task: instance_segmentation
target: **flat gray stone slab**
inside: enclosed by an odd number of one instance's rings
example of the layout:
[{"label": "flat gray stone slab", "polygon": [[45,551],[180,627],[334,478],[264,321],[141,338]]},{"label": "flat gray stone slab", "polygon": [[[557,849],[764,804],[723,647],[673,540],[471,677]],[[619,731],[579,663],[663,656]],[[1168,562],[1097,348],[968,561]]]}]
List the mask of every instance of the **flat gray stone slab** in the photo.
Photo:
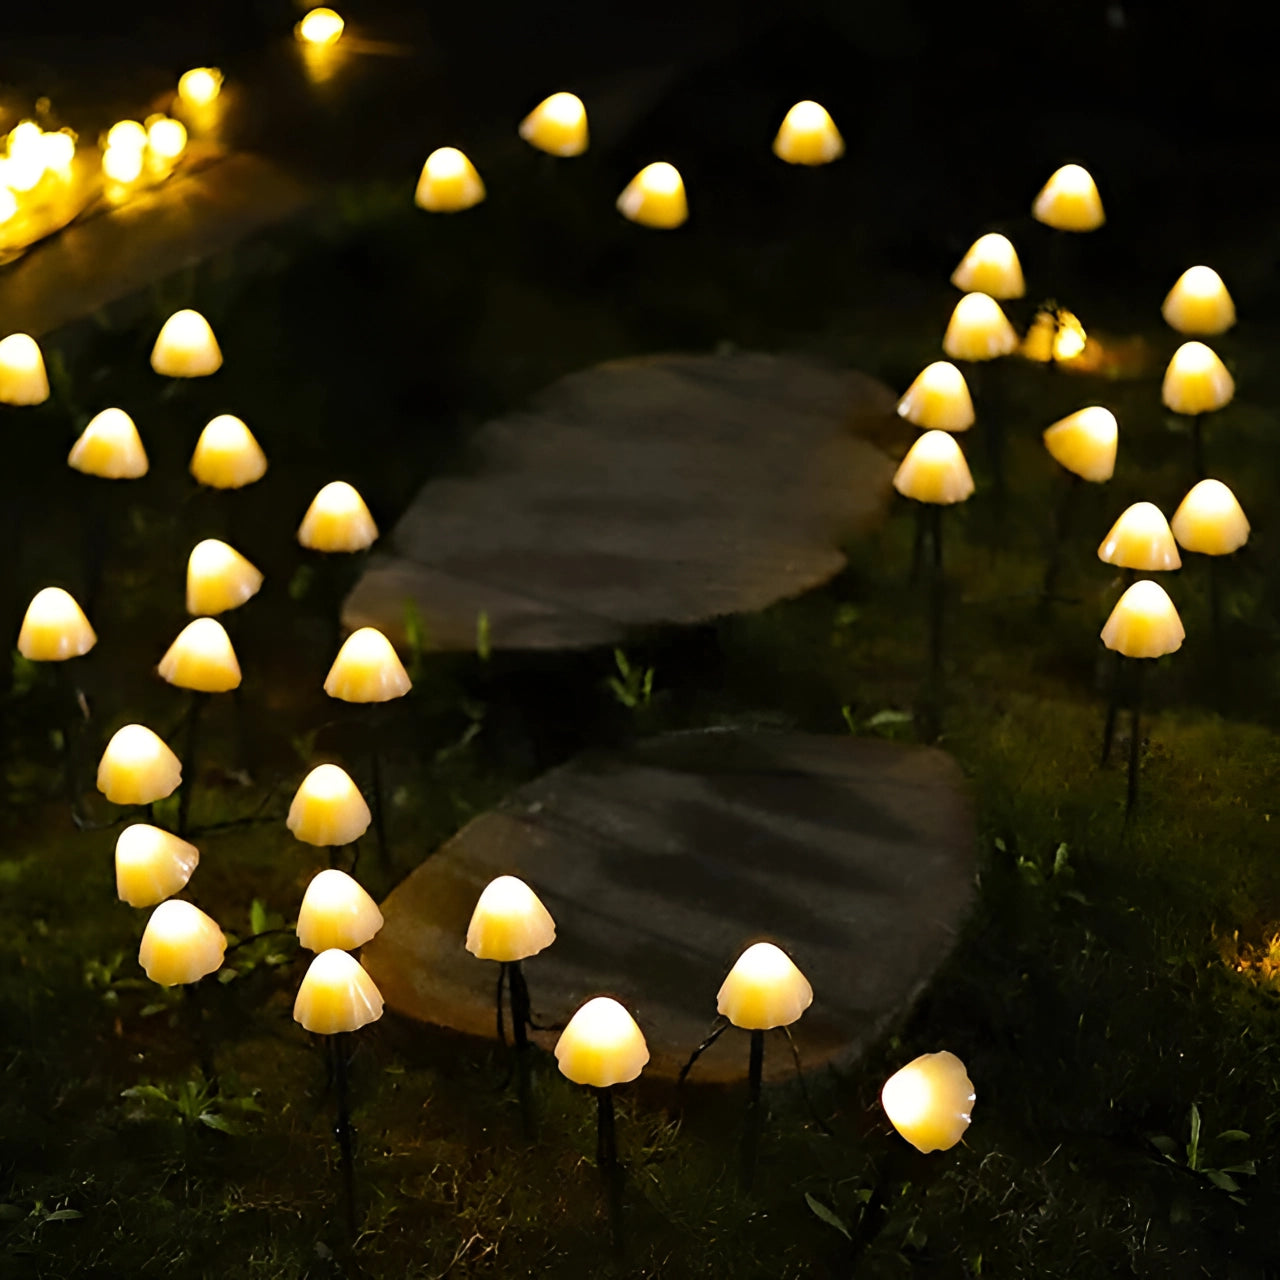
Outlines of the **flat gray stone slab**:
[{"label": "flat gray stone slab", "polygon": [[[485,884],[501,873],[519,874],[535,889],[557,921],[557,941],[525,965],[537,1021],[559,1026],[592,994],[613,993],[631,1008],[650,1042],[652,1073],[672,1079],[715,1018],[715,996],[728,969],[746,944],[768,938],[789,952],[813,984],[815,1003],[793,1029],[806,1066],[855,1058],[888,1020],[907,1008],[947,954],[972,896],[975,862],[973,832],[959,767],[942,751],[847,737],[709,730],[660,736],[622,754],[588,754],[515,791],[496,809],[474,820],[408,877],[381,905],[387,923],[362,957],[391,1007],[406,1015],[479,1036],[493,1037],[496,966],[467,954],[462,943],[474,904]],[[745,1075],[747,1035],[730,1029],[696,1067],[696,1080],[732,1080]],[[766,1054],[766,1074],[781,1079],[794,1069],[781,1036]],[[554,1034],[535,1037],[550,1049]]]},{"label": "flat gray stone slab", "polygon": [[762,608],[820,585],[844,567],[841,543],[879,520],[887,506],[895,463],[874,443],[893,414],[894,395],[879,382],[855,372],[832,370],[798,357],[737,353],[724,355],[669,355],[612,362],[561,379],[525,410],[489,422],[475,435],[473,474],[432,480],[422,489],[346,600],[343,617],[349,627],[373,625],[402,640],[407,603],[417,609],[433,648],[472,649],[480,612],[488,614],[493,646],[518,650],[587,647],[619,640],[630,627],[691,623]]}]

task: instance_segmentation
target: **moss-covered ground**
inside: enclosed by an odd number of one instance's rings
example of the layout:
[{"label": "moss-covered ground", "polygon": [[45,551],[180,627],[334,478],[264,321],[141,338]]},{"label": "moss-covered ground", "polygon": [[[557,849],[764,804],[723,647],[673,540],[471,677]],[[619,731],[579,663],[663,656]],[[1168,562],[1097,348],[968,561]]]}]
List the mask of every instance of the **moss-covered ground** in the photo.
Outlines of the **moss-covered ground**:
[{"label": "moss-covered ground", "polygon": [[[428,474],[467,466],[466,429],[568,370],[630,352],[739,346],[806,350],[904,384],[935,352],[953,297],[944,282],[962,241],[912,243],[867,215],[857,164],[826,176],[764,166],[746,146],[687,169],[697,218],[680,236],[653,236],[608,219],[631,154],[543,174],[515,152],[491,171],[491,201],[465,218],[432,220],[406,209],[404,186],[352,188],[324,212],[47,341],[56,397],[45,409],[4,413],[7,636],[35,588],[55,581],[82,593],[89,547],[106,548],[96,652],[74,666],[93,718],[75,722],[69,690],[16,660],[4,717],[0,860],[0,1267],[6,1277],[591,1275],[722,1276],[1265,1277],[1280,1267],[1280,862],[1275,853],[1280,714],[1276,548],[1277,380],[1257,318],[1221,343],[1241,393],[1209,430],[1210,471],[1233,484],[1255,526],[1249,548],[1225,566],[1222,646],[1211,643],[1204,565],[1193,560],[1169,582],[1189,638],[1148,680],[1139,812],[1124,822],[1125,719],[1113,764],[1097,764],[1107,672],[1097,633],[1120,586],[1092,550],[1126,503],[1148,497],[1170,512],[1191,481],[1188,440],[1159,410],[1158,377],[1174,342],[1155,324],[1162,289],[1186,263],[1175,240],[1120,228],[1051,267],[1046,237],[1014,218],[1035,296],[1055,292],[1147,356],[1110,382],[1009,363],[981,371],[979,411],[1002,422],[1008,441],[1008,497],[999,503],[980,447],[971,447],[980,493],[947,519],[949,585],[944,735],[972,784],[981,866],[974,916],[921,1001],[862,1063],[773,1096],[755,1194],[735,1190],[738,1093],[628,1089],[620,1118],[631,1238],[628,1262],[610,1263],[595,1174],[591,1103],[539,1061],[537,1140],[525,1139],[497,1048],[389,1017],[360,1035],[353,1068],[361,1217],[354,1243],[342,1230],[324,1056],[289,1017],[305,961],[286,931],[316,860],[282,825],[291,788],[318,755],[361,766],[355,730],[319,694],[332,647],[334,583],[293,544],[295,522],[321,482],[352,479],[387,526]],[[654,671],[652,699],[633,710],[610,691],[613,653],[556,656],[413,654],[416,687],[391,729],[392,869],[363,858],[369,885],[380,892],[509,788],[587,746],[672,727],[739,721],[910,738],[924,667],[924,596],[909,580],[911,518],[899,509],[826,589],[752,617],[628,641],[628,660]],[[194,814],[203,858],[190,895],[244,944],[197,1003],[170,999],[144,981],[134,959],[144,917],[114,900],[111,814],[88,783],[109,732],[136,718],[175,738],[185,703],[151,673],[181,623],[184,558],[201,536],[229,536],[269,577],[235,631],[247,679],[239,710],[216,704]],[[970,1136],[951,1153],[916,1159],[889,1131],[876,1099],[885,1074],[917,1053],[942,1047],[964,1058],[979,1094]],[[1058,604],[1037,601],[1051,516],[1064,481],[1038,443],[1049,421],[1090,401],[1110,405],[1122,421],[1115,482],[1082,494]],[[153,460],[149,477],[102,493],[62,466],[67,446],[90,413],[117,402],[134,414]],[[265,482],[238,495],[198,493],[184,469],[200,425],[222,410],[243,415],[273,460]],[[203,308],[222,337],[228,363],[209,384],[165,386],[147,370],[148,345],[165,314],[186,303]],[[707,103],[689,88],[633,139],[637,160]],[[87,830],[72,825],[61,782],[71,740]],[[1264,291],[1244,289],[1242,311],[1263,314]],[[199,1073],[202,1048],[214,1054],[216,1090]]]}]

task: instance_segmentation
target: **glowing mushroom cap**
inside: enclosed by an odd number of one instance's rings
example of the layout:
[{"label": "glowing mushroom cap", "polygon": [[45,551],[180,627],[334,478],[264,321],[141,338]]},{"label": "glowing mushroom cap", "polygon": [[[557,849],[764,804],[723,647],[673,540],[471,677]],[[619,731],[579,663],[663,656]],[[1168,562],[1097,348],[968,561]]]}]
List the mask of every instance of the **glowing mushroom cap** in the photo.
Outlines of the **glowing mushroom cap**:
[{"label": "glowing mushroom cap", "polygon": [[949,1149],[957,1144],[967,1132],[976,1095],[963,1063],[948,1050],[920,1056],[892,1075],[882,1088],[881,1103],[892,1124],[904,1139],[923,1153]]},{"label": "glowing mushroom cap", "polygon": [[1100,406],[1091,406],[1077,411],[1058,421],[1044,431],[1043,439],[1048,452],[1062,467],[1088,481],[1100,483],[1110,480],[1114,472],[1118,440],[1118,426],[1113,413]]},{"label": "glowing mushroom cap", "polygon": [[966,430],[973,425],[975,418],[973,405],[968,386],[961,371],[948,361],[938,361],[930,364],[919,374],[898,402],[896,413],[920,428],[956,432]]},{"label": "glowing mushroom cap", "polygon": [[481,959],[508,962],[523,960],[547,948],[555,940],[555,923],[547,909],[530,887],[517,877],[505,875],[492,880],[482,892],[474,909],[467,932],[465,944],[467,951]]},{"label": "glowing mushroom cap", "polygon": [[223,360],[222,354],[212,329],[205,317],[195,310],[186,309],[175,312],[162,327],[151,353],[151,365],[156,372],[165,376],[186,378],[212,375],[221,367]]},{"label": "glowing mushroom cap", "polygon": [[1235,388],[1231,374],[1213,350],[1203,343],[1192,341],[1179,346],[1168,365],[1162,385],[1163,403],[1176,414],[1195,415],[1216,411],[1232,401]]},{"label": "glowing mushroom cap", "polygon": [[543,100],[521,122],[518,128],[519,136],[536,148],[553,156],[571,157],[583,154],[588,148],[589,136],[587,114],[581,99],[569,92],[557,92]]},{"label": "glowing mushroom cap", "polygon": [[648,165],[635,176],[619,196],[616,203],[619,212],[631,222],[657,229],[675,229],[688,219],[688,206],[683,180],[678,170],[671,164],[659,161]]},{"label": "glowing mushroom cap", "polygon": [[115,849],[116,884],[119,899],[136,908],[150,907],[162,902],[185,887],[198,864],[199,854],[195,846],[169,832],[154,826],[138,823],[126,827],[118,837]]},{"label": "glowing mushroom cap", "polygon": [[193,615],[215,615],[237,608],[255,595],[263,583],[263,574],[239,552],[220,540],[206,539],[196,545],[189,557],[186,582],[186,611]]},{"label": "glowing mushroom cap", "polygon": [[966,500],[974,492],[974,483],[964,455],[952,435],[940,430],[930,430],[918,437],[902,461],[893,479],[894,488],[905,497],[928,504],[949,505]]},{"label": "glowing mushroom cap", "polygon": [[232,415],[224,414],[213,418],[204,428],[197,442],[190,464],[190,472],[199,484],[218,489],[236,489],[258,481],[267,471],[267,459],[256,439],[242,420]]},{"label": "glowing mushroom cap", "polygon": [[148,458],[134,422],[128,414],[117,408],[108,408],[97,414],[87,425],[68,455],[68,465],[85,474],[107,479],[135,479],[145,475],[149,468]]},{"label": "glowing mushroom cap", "polygon": [[[122,145],[107,146],[102,155],[102,169],[105,176],[112,182],[126,185],[136,181],[141,176],[145,155],[144,150]],[[133,124],[137,122],[130,121],[121,123]]]},{"label": "glowing mushroom cap", "polygon": [[39,346],[33,338],[23,333],[14,333],[0,340],[0,403],[18,406],[41,404],[48,399],[50,391],[43,358]]},{"label": "glowing mushroom cap", "polygon": [[1234,303],[1219,274],[1210,267],[1200,265],[1191,267],[1180,276],[1162,304],[1162,315],[1171,328],[1185,334],[1219,334],[1231,328],[1237,322]]},{"label": "glowing mushroom cap", "polygon": [[105,149],[140,152],[144,150],[147,144],[146,128],[136,120],[123,120],[116,123],[108,130],[105,141]]},{"label": "glowing mushroom cap", "polygon": [[48,587],[38,591],[29,604],[20,629],[17,645],[22,656],[32,661],[60,661],[83,655],[94,647],[97,637],[87,618],[72,595],[61,588]]},{"label": "glowing mushroom cap", "polygon": [[1097,550],[1099,559],[1114,566],[1147,572],[1175,570],[1181,567],[1181,559],[1169,524],[1158,508],[1150,502],[1140,502],[1127,507]]},{"label": "glowing mushroom cap", "polygon": [[724,980],[717,997],[717,1011],[737,1027],[749,1030],[765,1030],[794,1023],[812,1003],[813,993],[811,985],[787,954],[770,942],[759,942],[748,947],[740,956]]},{"label": "glowing mushroom cap", "polygon": [[1171,520],[1171,529],[1178,543],[1187,551],[1212,556],[1232,554],[1248,541],[1250,525],[1235,495],[1227,485],[1215,479],[1205,479],[1196,484],[1186,495]]},{"label": "glowing mushroom cap", "polygon": [[301,984],[295,1001],[293,1016],[307,1031],[325,1035],[354,1031],[382,1017],[384,1003],[381,994],[372,979],[356,959],[344,950],[330,949],[322,952],[313,959]]},{"label": "glowing mushroom cap", "polygon": [[363,499],[354,487],[343,481],[335,481],[324,486],[313,500],[298,529],[297,537],[300,544],[310,549],[325,552],[354,552],[366,549],[378,538],[378,529]]},{"label": "glowing mushroom cap", "polygon": [[425,161],[415,193],[415,204],[426,211],[443,213],[463,211],[481,203],[487,195],[484,184],[472,161],[461,151],[452,147],[442,147],[432,152]]},{"label": "glowing mushroom cap", "polygon": [[110,802],[121,805],[147,805],[171,795],[181,782],[181,764],[178,758],[154,732],[142,725],[132,724],[119,729],[109,742],[101,758],[97,773],[97,788]]},{"label": "glowing mushroom cap", "polygon": [[342,701],[357,703],[386,702],[407,694],[412,686],[410,678],[389,640],[377,628],[365,627],[353,632],[343,644],[324,682],[324,690],[329,696]]},{"label": "glowing mushroom cap", "polygon": [[1017,335],[998,303],[985,293],[975,292],[963,296],[954,309],[943,339],[943,350],[953,358],[974,361],[987,361],[1007,355],[1016,350],[1019,344]]},{"label": "glowing mushroom cap", "polygon": [[331,8],[319,7],[308,12],[295,26],[295,35],[299,41],[316,46],[328,46],[337,42],[343,34],[345,23],[339,14]]},{"label": "glowing mushroom cap", "polygon": [[158,672],[165,681],[177,687],[205,693],[228,692],[241,684],[241,671],[230,639],[221,623],[210,617],[198,617],[181,631],[159,663]]},{"label": "glowing mushroom cap", "polygon": [[1035,219],[1058,230],[1086,233],[1099,227],[1105,222],[1105,215],[1096,184],[1087,170],[1077,164],[1067,164],[1055,171],[1036,197],[1032,209]]},{"label": "glowing mushroom cap", "polygon": [[223,76],[221,71],[216,68],[199,67],[189,70],[180,77],[178,83],[178,93],[181,100],[190,107],[199,108],[207,106],[217,98],[221,91]]},{"label": "glowing mushroom cap", "polygon": [[161,115],[148,120],[147,137],[148,148],[154,160],[172,162],[178,159],[186,149],[188,138],[186,127],[181,121]]},{"label": "glowing mushroom cap", "polygon": [[603,1088],[633,1080],[639,1076],[650,1056],[643,1034],[629,1012],[611,997],[599,996],[589,1000],[578,1009],[561,1034],[554,1051],[561,1073],[575,1083]]},{"label": "glowing mushroom cap", "polygon": [[363,797],[349,775],[340,766],[324,764],[313,769],[301,783],[291,803],[286,825],[299,841],[320,847],[335,847],[349,844],[361,837],[371,824],[371,812]]},{"label": "glowing mushroom cap", "polygon": [[827,110],[816,102],[805,100],[794,104],[787,113],[773,141],[773,153],[789,164],[812,166],[827,164],[841,157],[845,150],[844,141]]},{"label": "glowing mushroom cap", "polygon": [[226,939],[216,922],[192,904],[178,899],[170,899],[160,903],[151,914],[140,943],[139,961],[151,981],[165,987],[196,982],[221,967],[226,949]]},{"label": "glowing mushroom cap", "polygon": [[1163,588],[1152,580],[1141,580],[1130,586],[1117,603],[1102,630],[1101,637],[1107,648],[1130,658],[1159,658],[1180,648],[1185,637],[1183,625],[1173,603]]},{"label": "glowing mushroom cap", "polygon": [[300,945],[316,953],[331,949],[349,951],[359,947],[374,937],[383,925],[383,917],[375,902],[360,884],[344,871],[330,869],[319,872],[309,883],[299,911],[296,930]]},{"label": "glowing mushroom cap", "polygon": [[951,283],[966,293],[981,292],[995,299],[1016,299],[1025,295],[1025,282],[1017,251],[1007,237],[998,233],[987,233],[974,242],[950,277]]}]

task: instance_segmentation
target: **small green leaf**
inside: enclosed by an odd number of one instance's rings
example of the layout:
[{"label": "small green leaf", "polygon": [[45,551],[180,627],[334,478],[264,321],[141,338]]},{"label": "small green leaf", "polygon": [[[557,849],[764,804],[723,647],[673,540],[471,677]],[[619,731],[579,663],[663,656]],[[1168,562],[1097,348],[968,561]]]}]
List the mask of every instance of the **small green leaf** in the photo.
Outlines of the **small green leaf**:
[{"label": "small green leaf", "polygon": [[1189,1110],[1190,1124],[1190,1138],[1187,1148],[1187,1165],[1193,1170],[1199,1170],[1199,1145],[1201,1129],[1201,1116],[1197,1105],[1192,1103]]},{"label": "small green leaf", "polygon": [[1150,1139],[1152,1144],[1165,1158],[1173,1159],[1178,1147],[1174,1139],[1166,1135],[1159,1135]]},{"label": "small green leaf", "polygon": [[476,634],[476,650],[478,658],[483,662],[487,662],[491,659],[492,647],[491,626],[489,614],[483,610],[477,615]]},{"label": "small green leaf", "polygon": [[1056,876],[1064,871],[1069,870],[1068,863],[1068,845],[1065,843],[1060,843],[1055,853],[1052,870],[1052,874]]},{"label": "small green leaf", "polygon": [[808,1206],[817,1218],[838,1231],[847,1239],[852,1240],[850,1232],[840,1217],[831,1209],[806,1191],[805,1200]]},{"label": "small green leaf", "polygon": [[251,934],[256,935],[265,932],[268,927],[266,906],[262,899],[256,897],[252,902],[249,914]]},{"label": "small green leaf", "polygon": [[82,1218],[83,1214],[79,1211],[68,1209],[63,1209],[52,1212],[45,1217],[44,1221],[48,1222],[59,1221],[68,1221]]},{"label": "small green leaf", "polygon": [[863,729],[876,730],[883,728],[906,725],[912,723],[913,718],[911,713],[892,709],[884,709],[874,714],[863,723]]},{"label": "small green leaf", "polygon": [[240,1128],[228,1119],[215,1112],[205,1111],[200,1114],[198,1118],[201,1123],[210,1128],[231,1135],[235,1135],[241,1132]]},{"label": "small green leaf", "polygon": [[1240,1188],[1238,1183],[1224,1170],[1206,1170],[1205,1175],[1212,1184],[1229,1193],[1239,1192]]},{"label": "small green leaf", "polygon": [[1237,1129],[1229,1129],[1217,1135],[1219,1141],[1248,1141],[1250,1136],[1247,1132]]},{"label": "small green leaf", "polygon": [[13,1221],[18,1220],[25,1216],[20,1206],[7,1203],[0,1203],[0,1221]]}]

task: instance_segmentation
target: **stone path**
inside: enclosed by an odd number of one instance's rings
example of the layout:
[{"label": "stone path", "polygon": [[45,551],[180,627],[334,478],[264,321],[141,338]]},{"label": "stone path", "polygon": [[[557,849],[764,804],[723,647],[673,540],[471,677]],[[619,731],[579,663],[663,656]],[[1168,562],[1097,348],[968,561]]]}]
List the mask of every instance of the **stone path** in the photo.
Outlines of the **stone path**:
[{"label": "stone path", "polygon": [[475,645],[478,614],[487,613],[494,648],[564,649],[616,642],[633,626],[687,624],[758,609],[818,586],[843,568],[842,541],[880,520],[888,501],[894,464],[875,443],[892,417],[894,395],[882,384],[857,372],[835,371],[797,357],[738,353],[711,356],[673,355],[612,362],[566,377],[547,389],[528,409],[487,423],[474,436],[472,474],[434,478],[420,491],[346,601],[343,620],[351,627],[373,625],[402,640],[408,602],[420,613],[433,648],[468,649]]},{"label": "stone path", "polygon": [[[362,957],[392,1008],[410,1016],[480,1036],[493,1036],[496,966],[470,957],[462,944],[474,902],[487,881],[501,873],[519,874],[533,886],[558,922],[557,942],[525,965],[537,1020],[560,1025],[585,998],[612,992],[632,1008],[650,1043],[652,1074],[672,1078],[715,1018],[715,997],[724,974],[746,944],[766,937],[791,953],[813,985],[816,1001],[794,1030],[806,1067],[853,1059],[889,1020],[906,1009],[948,953],[972,896],[976,861],[971,823],[959,768],[941,751],[848,737],[707,730],[660,736],[621,754],[588,754],[519,789],[495,810],[473,821],[410,875],[382,904],[387,924]],[[696,1079],[734,1080],[745,1073],[747,1036],[731,1030],[699,1064]],[[768,1076],[784,1079],[793,1069],[784,1041],[775,1036],[765,1058]]]}]

